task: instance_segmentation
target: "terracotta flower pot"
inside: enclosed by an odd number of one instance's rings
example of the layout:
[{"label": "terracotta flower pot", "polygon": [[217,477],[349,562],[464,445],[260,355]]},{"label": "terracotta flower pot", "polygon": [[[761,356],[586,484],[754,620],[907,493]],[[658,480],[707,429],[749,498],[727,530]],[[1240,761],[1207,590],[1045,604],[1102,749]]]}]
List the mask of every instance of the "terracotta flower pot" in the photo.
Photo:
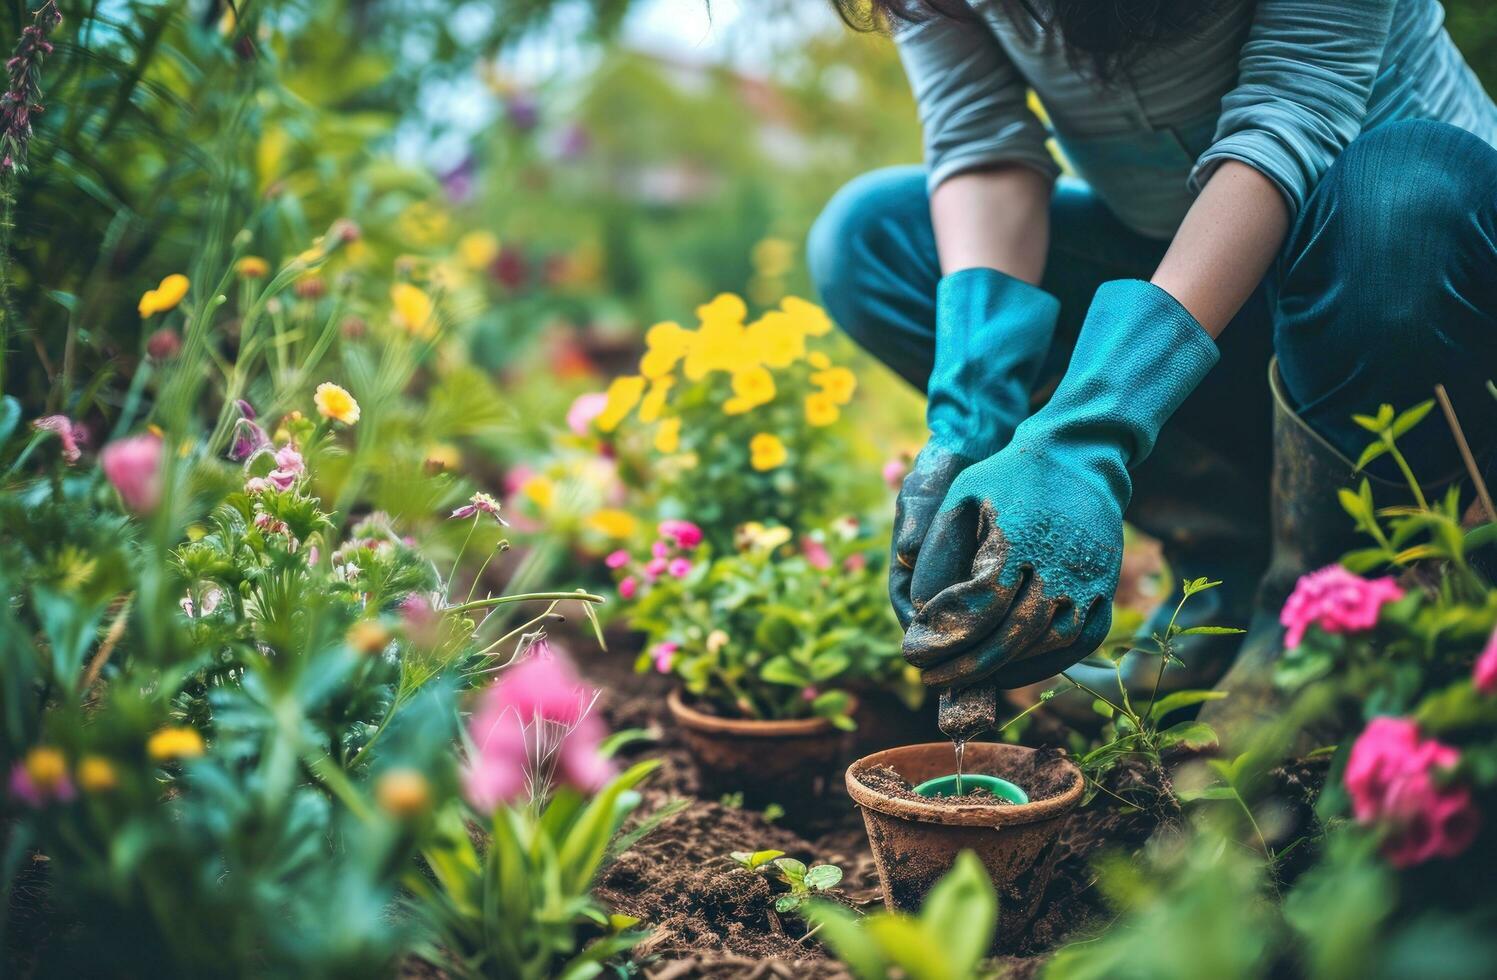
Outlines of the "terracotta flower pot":
[{"label": "terracotta flower pot", "polygon": [[728,718],[709,714],[687,704],[678,688],[668,695],[668,706],[686,745],[697,762],[705,789],[715,794],[743,792],[745,804],[756,807],[776,802],[792,816],[807,811],[824,796],[829,782],[845,761],[850,735],[823,718],[770,721]]},{"label": "terracotta flower pot", "polygon": [[1034,749],[998,743],[970,742],[965,749],[966,771],[1003,777],[1016,783],[1032,795],[1028,804],[954,804],[891,795],[866,783],[859,774],[878,767],[889,767],[912,785],[953,772],[954,754],[951,742],[936,742],[884,750],[858,760],[847,772],[846,783],[850,795],[861,808],[887,907],[904,911],[916,911],[933,883],[951,868],[961,850],[972,850],[983,862],[999,894],[1001,912],[996,947],[1001,951],[1012,948],[1030,924],[1052,876],[1055,844],[1066,816],[1083,797],[1083,774],[1069,759],[1059,755],[1039,771]]}]

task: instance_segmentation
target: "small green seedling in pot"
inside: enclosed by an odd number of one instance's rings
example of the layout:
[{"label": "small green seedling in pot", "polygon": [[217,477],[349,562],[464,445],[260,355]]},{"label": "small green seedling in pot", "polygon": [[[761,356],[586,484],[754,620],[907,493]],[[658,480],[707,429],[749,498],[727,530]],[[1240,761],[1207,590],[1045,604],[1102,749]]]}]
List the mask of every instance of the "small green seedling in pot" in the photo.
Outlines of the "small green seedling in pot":
[{"label": "small green seedling in pot", "polygon": [[749,871],[755,871],[778,858],[784,856],[785,852],[779,850],[767,849],[752,852],[746,851],[735,851],[730,854],[730,858]]}]

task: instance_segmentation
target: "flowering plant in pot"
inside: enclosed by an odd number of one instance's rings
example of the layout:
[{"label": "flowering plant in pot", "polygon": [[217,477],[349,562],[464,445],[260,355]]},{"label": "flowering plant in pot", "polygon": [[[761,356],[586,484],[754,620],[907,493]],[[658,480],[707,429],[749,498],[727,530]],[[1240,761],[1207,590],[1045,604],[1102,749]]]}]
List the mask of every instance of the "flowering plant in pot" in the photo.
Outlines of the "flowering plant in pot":
[{"label": "flowering plant in pot", "polygon": [[617,551],[607,561],[614,567],[631,625],[647,636],[636,669],[672,675],[681,683],[671,700],[672,711],[708,774],[724,789],[789,793],[785,779],[821,786],[839,758],[843,741],[838,734],[854,729],[855,688],[864,685],[909,685],[900,652],[899,629],[887,604],[880,552],[853,520],[841,520],[796,540],[788,528],[750,524],[739,527],[735,549],[716,556],[695,523],[668,520],[660,525],[661,536],[643,556]]}]

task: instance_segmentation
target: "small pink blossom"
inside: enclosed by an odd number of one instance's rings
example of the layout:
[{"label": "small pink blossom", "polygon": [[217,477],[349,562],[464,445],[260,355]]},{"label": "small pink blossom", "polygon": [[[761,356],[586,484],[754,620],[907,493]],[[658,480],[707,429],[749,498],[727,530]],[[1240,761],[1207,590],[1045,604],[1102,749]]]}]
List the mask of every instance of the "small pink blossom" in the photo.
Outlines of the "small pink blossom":
[{"label": "small pink blossom", "polygon": [[594,420],[605,408],[608,400],[606,392],[595,392],[580,395],[573,401],[566,415],[567,426],[577,436],[586,436],[590,434]]},{"label": "small pink blossom", "polygon": [[623,567],[629,563],[631,557],[627,550],[623,549],[619,549],[612,552],[605,557],[604,562],[607,568],[616,569]]},{"label": "small pink blossom", "polygon": [[663,574],[667,571],[668,563],[666,559],[661,557],[656,557],[646,564],[643,570],[644,574],[649,581],[653,581]]},{"label": "small pink blossom", "polygon": [[1439,785],[1435,775],[1455,767],[1461,758],[1457,749],[1433,739],[1421,739],[1416,722],[1405,718],[1380,717],[1373,720],[1356,740],[1349,756],[1344,778],[1357,822],[1380,825],[1388,832],[1382,846],[1383,854],[1395,867],[1407,868],[1438,857],[1456,857],[1472,844],[1479,830],[1480,816],[1467,786]]},{"label": "small pink blossom", "polygon": [[552,771],[560,781],[583,792],[596,792],[614,774],[614,767],[598,750],[607,733],[601,721],[590,710],[597,693],[583,686],[570,666],[543,647],[502,673],[498,681],[484,692],[468,728],[474,750],[463,772],[464,794],[476,809],[486,812],[544,793]]},{"label": "small pink blossom", "polygon": [[253,495],[269,491],[276,488],[269,479],[262,477],[251,477],[245,484],[244,489],[246,493]]},{"label": "small pink blossom", "polygon": [[55,414],[35,419],[31,424],[37,432],[50,432],[56,435],[61,445],[61,457],[68,464],[76,463],[81,456],[80,441],[85,432],[65,415]]},{"label": "small pink blossom", "polygon": [[1299,646],[1308,627],[1313,625],[1328,633],[1342,633],[1364,631],[1375,627],[1382,605],[1403,598],[1404,591],[1393,578],[1364,579],[1337,565],[1331,565],[1301,577],[1281,611],[1280,620],[1286,629],[1285,643],[1288,650]]},{"label": "small pink blossom", "polygon": [[679,579],[684,578],[689,575],[693,567],[692,563],[687,559],[683,557],[678,557],[670,560],[667,566],[667,571],[671,576]]},{"label": "small pink blossom", "polygon": [[812,567],[819,570],[827,570],[832,566],[833,562],[829,551],[821,541],[811,537],[804,537],[801,542],[802,552],[808,563]]},{"label": "small pink blossom", "polygon": [[16,762],[11,769],[8,786],[10,797],[34,809],[39,809],[53,802],[69,802],[76,796],[75,789],[59,752],[55,749],[42,747],[31,750],[25,758]]},{"label": "small pink blossom", "polygon": [[698,546],[703,540],[703,533],[700,527],[691,521],[676,519],[668,519],[660,523],[658,530],[663,537],[674,541],[677,546],[684,550],[691,550]]},{"label": "small pink blossom", "polygon": [[654,558],[665,558],[670,555],[670,544],[663,540],[657,540],[652,544],[651,553]]},{"label": "small pink blossom", "polygon": [[621,580],[618,586],[618,590],[621,598],[625,600],[632,600],[636,596],[638,588],[638,581],[632,576],[628,576]]},{"label": "small pink blossom", "polygon": [[679,649],[679,645],[673,642],[663,642],[651,647],[652,661],[657,672],[664,674],[670,672],[673,664],[675,655]]},{"label": "small pink blossom", "polygon": [[272,453],[275,466],[265,478],[270,485],[283,492],[291,489],[295,483],[305,472],[305,464],[302,456],[295,446],[288,443]]},{"label": "small pink blossom", "polygon": [[802,689],[801,694],[802,699],[807,702],[815,701],[820,694],[819,690],[814,686],[807,686]]},{"label": "small pink blossom", "polygon": [[857,552],[850,555],[844,560],[843,565],[845,571],[856,574],[862,572],[867,568],[868,560],[867,555],[861,552]]},{"label": "small pink blossom", "polygon": [[449,519],[465,519],[473,517],[480,513],[484,513],[489,515],[502,526],[509,526],[509,522],[500,515],[501,504],[492,495],[482,492],[475,492],[471,497],[468,503],[452,511]]},{"label": "small pink blossom", "polygon": [[[406,634],[415,645],[426,647],[435,646],[440,638],[441,612],[428,596],[412,592],[400,603],[398,608]],[[359,570],[355,564],[341,561],[335,553],[334,568],[352,569],[350,576],[356,576]]]},{"label": "small pink blossom", "polygon": [[150,513],[159,504],[162,491],[161,471],[163,451],[161,439],[153,434],[145,434],[114,441],[105,446],[100,455],[100,464],[106,477],[118,492],[127,509],[139,514]]},{"label": "small pink blossom", "polygon": [[1497,694],[1497,629],[1495,629],[1484,650],[1476,662],[1473,675],[1473,680],[1478,691],[1485,695]]},{"label": "small pink blossom", "polygon": [[887,486],[894,490],[900,490],[909,466],[905,460],[897,458],[887,461],[883,466],[881,475]]}]

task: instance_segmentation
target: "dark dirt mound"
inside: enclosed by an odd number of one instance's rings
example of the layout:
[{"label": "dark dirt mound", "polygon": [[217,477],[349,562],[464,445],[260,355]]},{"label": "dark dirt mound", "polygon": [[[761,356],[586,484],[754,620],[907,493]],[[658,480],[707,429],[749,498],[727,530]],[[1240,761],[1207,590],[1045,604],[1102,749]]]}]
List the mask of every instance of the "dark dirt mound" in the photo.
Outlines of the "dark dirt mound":
[{"label": "dark dirt mound", "polygon": [[915,793],[910,782],[889,766],[871,766],[858,769],[856,773],[858,779],[866,786],[890,798],[924,802],[937,806],[1004,805],[1013,805],[1010,801],[996,797],[987,789],[979,787],[959,795],[928,797]]}]

